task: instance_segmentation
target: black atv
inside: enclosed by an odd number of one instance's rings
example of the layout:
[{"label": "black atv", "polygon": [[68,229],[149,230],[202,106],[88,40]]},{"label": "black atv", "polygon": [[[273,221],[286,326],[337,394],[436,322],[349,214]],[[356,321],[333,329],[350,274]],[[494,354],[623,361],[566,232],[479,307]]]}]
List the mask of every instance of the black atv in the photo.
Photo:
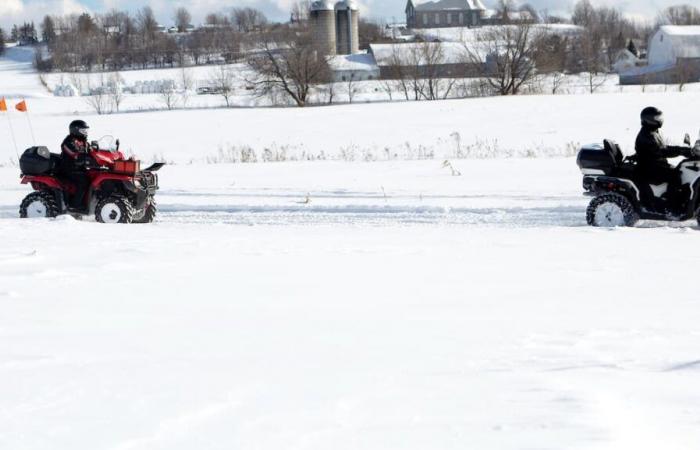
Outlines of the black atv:
[{"label": "black atv", "polygon": [[[668,183],[656,185],[646,181],[638,174],[636,156],[625,157],[617,144],[610,140],[605,140],[603,145],[594,145],[583,147],[578,154],[577,163],[583,174],[583,187],[586,195],[594,197],[587,208],[587,223],[592,226],[607,227],[633,226],[640,220],[687,221],[695,218],[700,222],[699,214],[700,202],[700,139],[693,148],[689,147],[683,159],[676,168],[681,181],[680,192],[668,193]],[[686,135],[685,143],[690,146],[690,137]]]}]

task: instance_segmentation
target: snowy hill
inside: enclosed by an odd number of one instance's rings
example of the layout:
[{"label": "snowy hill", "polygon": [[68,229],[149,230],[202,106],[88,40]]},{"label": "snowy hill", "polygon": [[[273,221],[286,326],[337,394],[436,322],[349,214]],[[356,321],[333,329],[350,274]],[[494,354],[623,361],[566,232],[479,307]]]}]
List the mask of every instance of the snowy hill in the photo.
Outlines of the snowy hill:
[{"label": "snowy hill", "polygon": [[[91,124],[93,135],[115,134],[133,154],[175,162],[161,170],[160,217],[154,225],[108,226],[69,218],[18,220],[17,207],[30,188],[20,185],[5,117],[0,118],[0,307],[0,449],[25,450],[287,449],[553,449],[694,449],[699,438],[697,298],[691,287],[697,270],[693,250],[700,236],[693,224],[644,223],[636,229],[603,230],[586,227],[581,178],[572,155],[576,144],[614,137],[629,151],[642,107],[654,104],[667,111],[667,135],[675,141],[700,128],[695,110],[697,91],[499,98],[435,102],[358,104],[306,109],[208,109],[93,115],[80,98],[55,97],[43,86],[24,49],[11,49],[0,62],[0,96],[28,100],[36,139],[56,150],[70,120],[81,116]],[[228,165],[244,146],[283,162]],[[11,116],[21,149],[32,144],[27,118],[14,111]],[[327,161],[290,161],[324,155]]]}]

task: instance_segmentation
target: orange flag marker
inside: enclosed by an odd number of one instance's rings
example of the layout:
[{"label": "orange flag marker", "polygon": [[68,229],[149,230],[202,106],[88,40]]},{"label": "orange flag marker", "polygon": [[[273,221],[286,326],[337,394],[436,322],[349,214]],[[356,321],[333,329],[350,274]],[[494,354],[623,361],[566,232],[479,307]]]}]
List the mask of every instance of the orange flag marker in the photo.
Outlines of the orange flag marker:
[{"label": "orange flag marker", "polygon": [[7,104],[5,98],[1,98],[0,101],[0,111],[5,112],[7,112]]},{"label": "orange flag marker", "polygon": [[16,105],[16,109],[21,112],[27,112],[27,105],[25,100],[22,101]]}]

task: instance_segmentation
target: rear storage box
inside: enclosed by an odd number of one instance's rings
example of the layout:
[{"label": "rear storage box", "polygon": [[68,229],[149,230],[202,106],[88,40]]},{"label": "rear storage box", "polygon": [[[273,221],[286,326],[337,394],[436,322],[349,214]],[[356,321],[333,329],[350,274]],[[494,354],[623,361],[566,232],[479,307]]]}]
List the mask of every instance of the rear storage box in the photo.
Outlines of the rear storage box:
[{"label": "rear storage box", "polygon": [[602,146],[597,145],[585,146],[578,152],[577,163],[583,174],[592,175],[611,175],[617,165],[615,158],[611,152]]},{"label": "rear storage box", "polygon": [[115,161],[113,170],[118,173],[120,173],[132,175],[138,173],[140,170],[140,161],[134,160],[121,160],[119,161]]},{"label": "rear storage box", "polygon": [[57,155],[52,155],[47,147],[31,147],[24,152],[20,159],[20,168],[23,174],[28,175],[43,175],[51,172],[57,168],[58,162]]}]

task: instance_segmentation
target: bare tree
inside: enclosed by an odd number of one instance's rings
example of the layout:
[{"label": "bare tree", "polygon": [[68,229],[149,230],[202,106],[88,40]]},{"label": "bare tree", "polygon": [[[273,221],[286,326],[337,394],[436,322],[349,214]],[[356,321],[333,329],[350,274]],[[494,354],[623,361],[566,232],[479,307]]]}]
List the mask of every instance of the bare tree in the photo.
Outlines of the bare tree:
[{"label": "bare tree", "polygon": [[533,5],[527,3],[520,6],[520,12],[529,15],[529,17],[526,21],[533,23],[542,23],[542,18],[540,14]]},{"label": "bare tree", "polygon": [[234,8],[232,14],[232,19],[239,32],[249,32],[260,29],[267,24],[268,20],[263,12],[254,8],[245,7],[243,8]]},{"label": "bare tree", "polygon": [[119,113],[120,107],[124,100],[124,93],[122,87],[122,80],[120,75],[117,71],[110,77],[109,88],[109,94],[111,98],[111,101],[115,111]]},{"label": "bare tree", "polygon": [[590,31],[580,36],[578,44],[578,51],[581,69],[586,75],[589,91],[593,95],[607,80],[607,73],[605,60],[602,47],[602,39],[600,35],[592,31]]},{"label": "bare tree", "polygon": [[386,93],[389,99],[389,101],[393,101],[394,84],[395,83],[389,80],[384,80],[380,82],[381,88],[385,93]]},{"label": "bare tree", "polygon": [[187,107],[190,97],[191,92],[194,87],[194,78],[191,69],[184,67],[182,67],[180,71],[180,82],[182,86],[181,98],[183,106]]},{"label": "bare tree", "polygon": [[675,69],[675,74],[679,92],[683,92],[687,84],[694,81],[698,81],[700,78],[700,70],[694,68],[693,64],[689,61],[684,59],[679,59]]},{"label": "bare tree", "polygon": [[159,96],[160,100],[168,110],[171,110],[177,106],[178,98],[176,90],[173,84],[167,86],[163,86],[163,89],[160,91]]},{"label": "bare tree", "polygon": [[510,16],[513,11],[515,11],[515,6],[513,0],[499,0],[497,8],[497,16],[501,18],[501,19],[504,24],[508,24],[510,21]]},{"label": "bare tree", "polygon": [[581,26],[585,28],[591,28],[594,26],[596,19],[596,12],[594,7],[590,0],[579,0],[574,7],[574,11],[572,15],[572,23],[576,25]]},{"label": "bare tree", "polygon": [[278,32],[269,32],[262,35],[261,52],[248,56],[247,64],[257,76],[253,79],[247,81],[255,88],[258,95],[269,95],[274,91],[280,91],[286,94],[297,106],[302,107],[307,105],[311,91],[316,84],[327,83],[330,79],[330,70],[327,56],[321,55],[313,44],[308,32],[296,33],[286,30]]},{"label": "bare tree", "polygon": [[298,0],[294,2],[291,8],[291,22],[299,24],[307,22],[309,17],[310,4],[310,0]]},{"label": "bare tree", "polygon": [[442,68],[449,63],[455,62],[448,60],[443,42],[423,42],[418,45],[418,54],[421,66],[419,75],[423,80],[420,93],[425,100],[435,100],[447,98],[451,92],[456,82],[455,74],[444,73]]},{"label": "bare tree", "polygon": [[90,77],[88,77],[88,88],[90,91],[90,95],[84,97],[86,103],[99,115],[105,114],[109,112],[110,98],[108,86],[103,73],[100,73],[94,80]]},{"label": "bare tree", "polygon": [[700,10],[696,7],[686,4],[683,5],[671,6],[662,11],[657,19],[658,25],[679,25],[683,26],[692,25],[700,25]]},{"label": "bare tree", "polygon": [[501,95],[517,95],[523,86],[529,83],[536,74],[535,62],[538,55],[537,40],[531,24],[520,24],[511,26],[493,27],[480,33],[478,39],[473,42],[464,44],[466,59],[474,65],[483,65],[484,58],[486,61],[484,68],[484,77],[492,88]]},{"label": "bare tree", "polygon": [[220,65],[211,71],[210,78],[210,82],[216,93],[223,97],[227,107],[231,107],[231,99],[234,95],[235,87],[235,77],[234,73],[228,65]]},{"label": "bare tree", "polygon": [[182,33],[187,31],[188,26],[190,26],[192,19],[190,12],[184,7],[179,7],[181,8],[176,9],[174,16],[175,25],[177,28],[178,32]]},{"label": "bare tree", "polygon": [[[398,44],[394,44],[389,58],[386,65],[386,77],[397,80],[396,85],[406,100],[411,100],[411,86],[409,73],[411,68],[408,61],[409,57],[403,49],[407,47]],[[419,100],[416,92],[415,95],[415,100]]]},{"label": "bare tree", "polygon": [[354,72],[346,79],[346,85],[348,97],[348,103],[352,104],[356,95],[358,92],[358,86],[357,86]]}]

